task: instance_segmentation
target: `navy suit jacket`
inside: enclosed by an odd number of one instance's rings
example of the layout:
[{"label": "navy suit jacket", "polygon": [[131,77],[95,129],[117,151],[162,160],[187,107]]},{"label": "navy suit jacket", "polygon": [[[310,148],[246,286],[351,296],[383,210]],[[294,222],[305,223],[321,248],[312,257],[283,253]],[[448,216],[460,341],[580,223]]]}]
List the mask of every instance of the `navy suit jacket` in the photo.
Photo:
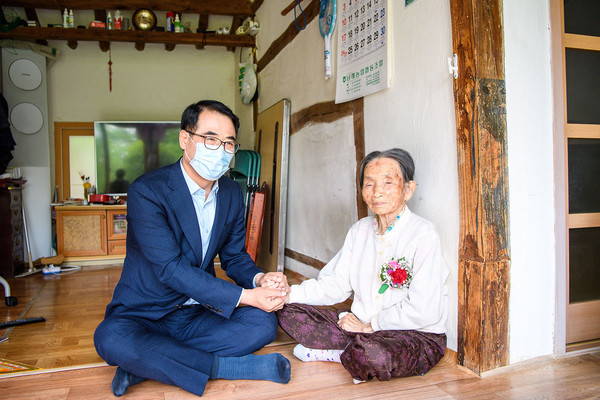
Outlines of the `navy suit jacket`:
[{"label": "navy suit jacket", "polygon": [[[127,206],[127,231],[126,256],[121,277],[115,289],[113,298],[106,311],[106,317],[114,314],[136,316],[152,319],[160,318],[192,298],[204,307],[226,318],[230,317],[237,304],[243,288],[253,288],[253,277],[261,271],[245,250],[245,224],[243,195],[237,183],[226,177],[219,178],[216,213],[206,257],[202,258],[202,242],[197,218],[191,195],[184,179],[180,164],[177,163],[146,173],[131,184],[128,191]],[[237,285],[216,277],[213,260],[217,254],[226,273]]]}]

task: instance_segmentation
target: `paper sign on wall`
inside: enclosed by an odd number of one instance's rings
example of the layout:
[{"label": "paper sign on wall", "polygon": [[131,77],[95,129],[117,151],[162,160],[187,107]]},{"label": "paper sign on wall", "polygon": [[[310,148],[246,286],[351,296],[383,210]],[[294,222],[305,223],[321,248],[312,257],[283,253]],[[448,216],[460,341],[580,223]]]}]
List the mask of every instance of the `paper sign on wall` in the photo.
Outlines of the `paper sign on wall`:
[{"label": "paper sign on wall", "polygon": [[346,102],[379,91],[388,87],[388,9],[387,0],[341,0],[338,9],[338,27],[336,93],[336,103]]}]

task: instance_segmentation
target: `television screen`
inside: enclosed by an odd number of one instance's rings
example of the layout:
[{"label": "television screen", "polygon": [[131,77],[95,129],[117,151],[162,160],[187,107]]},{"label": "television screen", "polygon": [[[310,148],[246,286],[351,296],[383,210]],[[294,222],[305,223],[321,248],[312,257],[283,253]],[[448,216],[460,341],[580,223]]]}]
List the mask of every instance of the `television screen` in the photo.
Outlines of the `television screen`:
[{"label": "television screen", "polygon": [[98,194],[126,195],[129,184],[138,177],[147,172],[175,162],[181,157],[182,151],[179,146],[180,123],[173,121],[150,122],[110,121],[94,121],[94,133],[96,160],[96,181]]}]

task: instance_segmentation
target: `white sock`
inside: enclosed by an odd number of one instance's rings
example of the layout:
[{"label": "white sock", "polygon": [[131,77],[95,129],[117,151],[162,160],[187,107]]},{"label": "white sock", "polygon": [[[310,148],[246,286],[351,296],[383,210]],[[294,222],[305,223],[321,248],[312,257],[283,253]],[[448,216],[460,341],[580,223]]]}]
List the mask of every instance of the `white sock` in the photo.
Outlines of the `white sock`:
[{"label": "white sock", "polygon": [[315,349],[307,348],[299,343],[293,350],[293,354],[299,359],[304,362],[313,361],[328,361],[340,363],[340,357],[344,350],[334,350],[336,349],[329,350]]},{"label": "white sock", "polygon": [[364,380],[360,380],[356,379],[353,378],[353,383],[356,384],[364,383],[365,382]]}]

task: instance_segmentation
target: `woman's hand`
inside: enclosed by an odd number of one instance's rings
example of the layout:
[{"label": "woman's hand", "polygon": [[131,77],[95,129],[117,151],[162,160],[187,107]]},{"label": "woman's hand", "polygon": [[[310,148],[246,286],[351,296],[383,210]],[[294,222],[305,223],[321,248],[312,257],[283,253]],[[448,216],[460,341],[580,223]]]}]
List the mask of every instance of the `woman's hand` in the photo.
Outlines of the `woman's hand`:
[{"label": "woman's hand", "polygon": [[338,326],[342,329],[351,332],[368,333],[372,333],[373,331],[371,324],[365,324],[360,321],[355,315],[351,313],[347,313],[347,314],[341,317],[338,321]]}]

